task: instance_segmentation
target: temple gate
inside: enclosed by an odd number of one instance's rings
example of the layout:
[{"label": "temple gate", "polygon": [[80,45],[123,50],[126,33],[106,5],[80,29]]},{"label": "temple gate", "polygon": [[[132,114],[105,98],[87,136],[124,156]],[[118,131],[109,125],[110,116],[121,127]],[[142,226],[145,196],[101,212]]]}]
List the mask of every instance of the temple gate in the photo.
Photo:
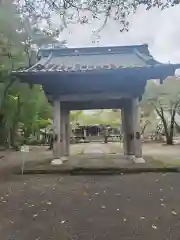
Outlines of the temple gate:
[{"label": "temple gate", "polygon": [[41,84],[49,101],[53,104],[54,149],[53,150],[54,158],[53,162],[61,164],[63,160],[65,160],[69,154],[70,136],[70,125],[69,114],[71,110],[104,109],[121,109],[122,113],[122,123],[124,135],[124,153],[128,158],[132,158],[136,162],[144,162],[142,155],[142,145],[140,133],[140,123],[139,102],[144,92],[147,80],[152,79],[160,79],[161,83],[168,76],[173,76],[176,69],[180,68],[180,64],[163,64],[158,62],[150,55],[147,45],[135,45],[131,46],[95,47],[86,48],[40,49],[38,53],[38,62],[30,68],[12,73],[23,82],[31,84]]}]

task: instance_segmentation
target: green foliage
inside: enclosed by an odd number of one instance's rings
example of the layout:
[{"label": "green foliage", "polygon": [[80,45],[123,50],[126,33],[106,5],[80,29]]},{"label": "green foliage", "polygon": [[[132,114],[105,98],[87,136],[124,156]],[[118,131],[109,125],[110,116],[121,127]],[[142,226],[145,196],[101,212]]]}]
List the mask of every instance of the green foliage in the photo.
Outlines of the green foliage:
[{"label": "green foliage", "polygon": [[19,132],[20,130],[24,132],[24,137],[28,139],[30,135],[38,136],[40,128],[48,126],[50,122],[51,114],[51,107],[48,102],[42,89],[40,86],[35,86],[31,87],[27,84],[23,84],[21,83],[10,75],[11,71],[21,67],[29,67],[33,62],[35,54],[32,50],[30,41],[29,40],[29,33],[23,27],[23,31],[19,32],[15,30],[22,28],[22,24],[19,16],[15,14],[15,10],[11,1],[9,3],[1,6],[0,11],[0,36],[1,34],[0,43],[0,144],[9,143],[7,144],[15,147],[22,143],[23,139]]},{"label": "green foliage", "polygon": [[75,123],[79,123],[81,125],[92,125],[96,124],[109,125],[119,128],[120,126],[120,111],[108,110],[97,110],[93,112],[95,113],[86,113],[83,111],[73,111],[71,114],[71,122],[77,124]]}]

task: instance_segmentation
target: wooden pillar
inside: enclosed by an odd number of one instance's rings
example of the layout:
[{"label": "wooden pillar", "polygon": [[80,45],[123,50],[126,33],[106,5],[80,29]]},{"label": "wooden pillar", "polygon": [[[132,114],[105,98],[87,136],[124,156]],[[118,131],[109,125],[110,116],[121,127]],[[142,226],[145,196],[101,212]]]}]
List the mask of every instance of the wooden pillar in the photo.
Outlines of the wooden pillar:
[{"label": "wooden pillar", "polygon": [[61,116],[61,133],[62,147],[62,156],[64,156],[65,148],[65,143],[66,145],[65,138],[65,110],[63,106],[61,108],[61,114],[60,112]]},{"label": "wooden pillar", "polygon": [[68,109],[67,109],[63,106],[62,105],[61,112],[61,131],[62,135],[61,133],[62,143],[62,155],[61,159],[64,161],[68,160],[67,159],[68,154],[69,156],[69,139],[68,141],[69,135],[69,131],[68,127],[69,123],[69,113]]},{"label": "wooden pillar", "polygon": [[133,115],[134,119],[134,130],[135,128],[134,134],[135,138],[134,139],[134,144],[135,150],[134,148],[135,154],[135,162],[138,163],[143,163],[145,162],[142,156],[142,143],[141,134],[140,117],[139,100],[137,99],[133,99],[133,107],[134,117]]},{"label": "wooden pillar", "polygon": [[131,99],[127,99],[126,107],[126,111],[125,120],[127,123],[127,138],[128,150],[127,155],[133,157],[134,157],[134,126],[133,121],[134,123],[133,119],[134,121],[133,114],[133,100]]},{"label": "wooden pillar", "polygon": [[53,153],[54,161],[53,159],[52,164],[61,164],[62,162],[60,161],[61,155],[61,123],[60,109],[61,107],[60,101],[56,100],[54,100],[53,105]]},{"label": "wooden pillar", "polygon": [[132,99],[128,99],[124,101],[124,105],[122,111],[122,123],[124,135],[124,156],[125,154],[128,158],[133,159],[134,157],[134,125],[133,110],[133,103]]},{"label": "wooden pillar", "polygon": [[69,156],[70,154],[70,111],[67,109],[65,109],[65,147],[64,151],[65,150],[64,154],[65,156]]},{"label": "wooden pillar", "polygon": [[133,99],[129,99],[128,106],[128,119],[127,117],[128,125],[128,133],[129,149],[129,154],[127,155],[130,155],[134,157],[135,152],[135,148],[134,135],[135,128],[134,123],[134,110]]},{"label": "wooden pillar", "polygon": [[123,149],[125,157],[127,154],[127,130],[126,132],[127,126],[125,125],[127,125],[125,121],[125,111],[124,106],[121,110],[121,114],[122,126],[123,142]]}]

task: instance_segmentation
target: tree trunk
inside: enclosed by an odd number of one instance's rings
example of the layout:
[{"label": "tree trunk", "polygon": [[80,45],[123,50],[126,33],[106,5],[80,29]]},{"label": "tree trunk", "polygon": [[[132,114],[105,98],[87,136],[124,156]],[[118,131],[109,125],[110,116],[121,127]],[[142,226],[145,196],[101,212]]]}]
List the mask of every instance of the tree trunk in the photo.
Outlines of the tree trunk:
[{"label": "tree trunk", "polygon": [[166,139],[166,144],[169,145],[173,145],[174,130],[175,116],[176,110],[173,110],[171,118],[171,121],[169,129],[168,130],[168,126],[165,117],[164,119],[164,115],[163,113],[161,118],[163,123]]},{"label": "tree trunk", "polygon": [[10,136],[11,140],[11,146],[17,150],[18,148],[19,142],[17,140],[17,131],[19,119],[20,111],[21,111],[22,103],[20,102],[20,98],[18,95],[17,108],[16,113],[14,117],[14,122],[13,120],[12,126],[10,131],[11,137]]},{"label": "tree trunk", "polygon": [[145,131],[147,126],[148,126],[149,122],[150,121],[146,121],[144,125],[141,130],[141,135],[143,135]]},{"label": "tree trunk", "polygon": [[0,114],[0,145],[4,145],[6,141],[6,136],[7,138],[6,133],[5,124],[4,115],[2,114]]},{"label": "tree trunk", "polygon": [[10,77],[9,76],[9,81],[6,85],[4,81],[4,88],[2,92],[0,92],[0,145],[4,145],[7,141],[8,135],[7,137],[7,133],[5,127],[5,117],[2,109],[3,109],[4,102],[8,93],[9,90],[12,85],[15,81],[15,79]]},{"label": "tree trunk", "polygon": [[166,144],[169,145],[173,145],[173,137],[169,135],[170,136],[166,137]]},{"label": "tree trunk", "polygon": [[173,109],[171,117],[171,120],[169,132],[169,144],[172,145],[173,143],[174,131],[175,119],[176,109]]},{"label": "tree trunk", "polygon": [[32,132],[30,127],[25,128],[23,129],[24,131],[24,138],[27,139],[29,138]]},{"label": "tree trunk", "polygon": [[10,133],[10,144],[9,145],[14,148],[16,148],[16,135],[15,137],[16,133],[16,132],[15,128],[16,130],[14,123],[12,128],[11,126]]},{"label": "tree trunk", "polygon": [[168,145],[172,145],[173,143],[173,139],[170,137],[173,137],[169,135],[168,126],[168,125],[164,116],[163,109],[159,109],[162,111],[160,112],[157,110],[156,110],[158,114],[162,121],[164,129],[166,140],[166,144]]},{"label": "tree trunk", "polygon": [[9,127],[8,130],[8,140],[7,138],[8,145],[9,150],[11,147],[11,132]]}]

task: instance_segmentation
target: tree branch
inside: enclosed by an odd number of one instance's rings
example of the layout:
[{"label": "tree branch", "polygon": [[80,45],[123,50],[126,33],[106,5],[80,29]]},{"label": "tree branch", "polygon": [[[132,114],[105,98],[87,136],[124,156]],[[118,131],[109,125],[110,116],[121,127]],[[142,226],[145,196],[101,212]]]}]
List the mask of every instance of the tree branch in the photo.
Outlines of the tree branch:
[{"label": "tree branch", "polygon": [[104,15],[105,13],[105,18],[102,27],[98,28],[98,32],[102,30],[106,24],[109,16],[113,15],[114,20],[118,20],[121,26],[121,31],[128,30],[128,20],[127,18],[130,13],[135,13],[139,5],[144,5],[147,11],[154,7],[157,7],[163,10],[166,8],[179,4],[180,0],[136,0],[132,1],[124,0],[111,0],[107,1],[101,0],[95,1],[97,0],[85,0],[81,1],[77,0],[27,0],[25,1],[18,1],[18,7],[20,14],[24,14],[28,13],[30,18],[35,18],[38,20],[43,21],[44,19],[51,18],[55,11],[57,13],[62,17],[63,23],[66,27],[67,23],[66,18],[67,14],[66,13],[67,9],[78,11],[86,11],[90,12],[94,14]]}]

